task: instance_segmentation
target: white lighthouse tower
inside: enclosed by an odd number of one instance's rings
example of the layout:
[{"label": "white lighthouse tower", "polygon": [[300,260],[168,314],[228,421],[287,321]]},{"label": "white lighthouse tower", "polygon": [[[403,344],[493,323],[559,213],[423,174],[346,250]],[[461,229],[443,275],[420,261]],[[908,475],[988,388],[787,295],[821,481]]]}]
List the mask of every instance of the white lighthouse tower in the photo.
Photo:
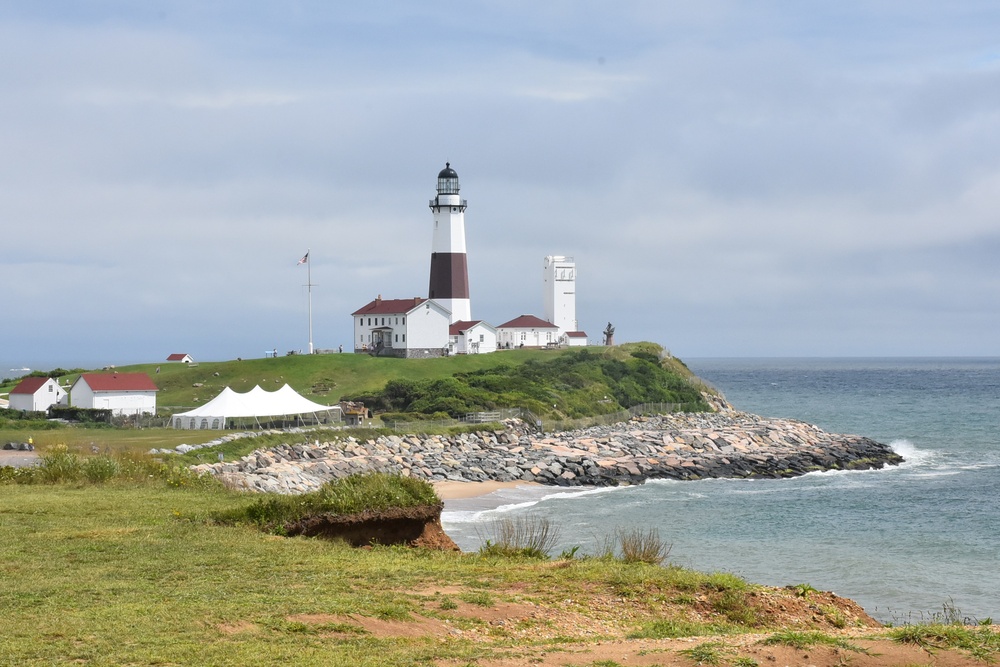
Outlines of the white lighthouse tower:
[{"label": "white lighthouse tower", "polygon": [[543,275],[544,308],[547,321],[559,327],[558,335],[578,331],[575,306],[576,280],[575,262],[573,257],[559,256],[548,256],[544,258]]},{"label": "white lighthouse tower", "polygon": [[439,173],[437,181],[437,196],[428,204],[434,215],[434,225],[428,297],[451,311],[451,323],[471,320],[471,314],[464,220],[464,212],[468,202],[459,198],[459,182],[457,173],[446,162],[446,167]]}]

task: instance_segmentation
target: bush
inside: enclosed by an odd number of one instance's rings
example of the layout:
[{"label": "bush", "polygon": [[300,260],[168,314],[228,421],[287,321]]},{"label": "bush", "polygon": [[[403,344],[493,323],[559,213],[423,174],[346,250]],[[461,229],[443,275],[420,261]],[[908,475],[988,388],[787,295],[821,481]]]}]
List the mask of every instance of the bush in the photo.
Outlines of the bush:
[{"label": "bush", "polygon": [[53,483],[78,481],[83,475],[83,462],[77,454],[69,452],[65,445],[58,445],[48,453],[40,455],[37,468],[39,480],[43,482]]},{"label": "bush", "polygon": [[627,563],[641,562],[656,565],[660,565],[668,556],[672,546],[663,543],[656,528],[651,528],[646,530],[636,529],[616,529],[616,536],[622,556],[622,560]]},{"label": "bush", "polygon": [[82,477],[92,483],[99,483],[106,482],[119,475],[121,471],[121,466],[115,458],[108,456],[97,456],[84,459],[81,466]]},{"label": "bush", "polygon": [[550,552],[559,538],[559,532],[548,519],[532,515],[515,517],[506,517],[495,519],[489,526],[487,531],[489,536],[479,550],[480,555],[486,556],[521,557],[547,559]]}]

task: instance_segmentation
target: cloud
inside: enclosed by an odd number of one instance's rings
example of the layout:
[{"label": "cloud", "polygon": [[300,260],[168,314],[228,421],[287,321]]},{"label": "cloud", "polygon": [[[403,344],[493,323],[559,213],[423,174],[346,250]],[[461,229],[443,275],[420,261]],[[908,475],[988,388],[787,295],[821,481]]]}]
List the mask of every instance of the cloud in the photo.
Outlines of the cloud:
[{"label": "cloud", "polygon": [[[574,255],[580,268],[579,319],[593,338],[613,319],[622,339],[653,338],[682,355],[807,354],[995,354],[997,274],[986,254],[1000,236],[995,200],[1000,184],[1000,78],[990,4],[827,5],[708,3],[543,4],[386,3],[379,11],[306,2],[294,5],[174,3],[158,8],[119,3],[25,6],[0,10],[0,176],[6,184],[0,199],[0,269],[12,279],[0,295],[0,313],[11,332],[2,363],[80,365],[156,358],[177,343],[199,358],[224,358],[304,345],[305,293],[298,257],[312,247],[317,345],[331,348],[350,338],[350,312],[375,296],[413,296],[426,290],[434,177],[447,159],[458,169],[469,205],[467,222],[474,315],[497,322],[541,310],[541,259],[548,254]],[[38,322],[74,335],[28,335]]]}]

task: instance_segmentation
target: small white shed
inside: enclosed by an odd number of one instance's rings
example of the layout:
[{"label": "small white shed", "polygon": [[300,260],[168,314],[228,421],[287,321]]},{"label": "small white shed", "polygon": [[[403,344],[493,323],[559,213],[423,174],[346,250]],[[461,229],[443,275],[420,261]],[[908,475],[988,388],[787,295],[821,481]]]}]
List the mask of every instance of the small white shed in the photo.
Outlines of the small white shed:
[{"label": "small white shed", "polygon": [[478,354],[495,352],[497,348],[497,329],[484,321],[478,320],[476,321],[458,321],[451,324],[449,328],[450,341],[449,348],[450,352],[456,354]]},{"label": "small white shed", "polygon": [[29,377],[24,379],[9,393],[9,408],[13,410],[28,411],[46,411],[49,407],[65,402],[67,393],[54,379],[43,377]]}]

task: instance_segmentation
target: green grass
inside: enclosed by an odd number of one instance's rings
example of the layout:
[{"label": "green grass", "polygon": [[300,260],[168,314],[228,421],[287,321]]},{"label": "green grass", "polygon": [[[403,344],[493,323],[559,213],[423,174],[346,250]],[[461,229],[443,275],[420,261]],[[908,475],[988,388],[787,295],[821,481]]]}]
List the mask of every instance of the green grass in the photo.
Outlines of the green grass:
[{"label": "green grass", "polygon": [[[277,537],[252,526],[217,525],[209,517],[246,508],[249,497],[216,486],[173,485],[168,474],[142,478],[118,477],[100,485],[86,481],[0,485],[0,562],[4,562],[4,584],[0,589],[0,607],[5,611],[0,631],[4,664],[39,665],[83,663],[92,665],[147,664],[231,665],[252,664],[341,665],[425,665],[431,657],[458,663],[483,660],[511,644],[491,645],[458,636],[381,637],[362,629],[362,618],[412,623],[452,612],[456,599],[487,607],[515,596],[560,608],[567,598],[579,599],[584,612],[588,594],[615,595],[626,587],[640,609],[650,605],[679,581],[713,582],[714,575],[700,575],[678,568],[578,558],[559,568],[532,560],[386,547],[356,550],[324,540]],[[448,589],[447,599],[425,592]]]},{"label": "green grass", "polygon": [[744,633],[746,629],[736,625],[725,623],[708,623],[682,620],[659,619],[645,624],[641,628],[629,634],[628,638],[649,639],[659,639],[733,634]]},{"label": "green grass", "polygon": [[785,645],[801,650],[817,645],[834,647],[861,653],[868,653],[865,649],[849,642],[842,638],[832,636],[816,631],[785,631],[775,633],[759,642],[764,645]]},{"label": "green grass", "polygon": [[212,518],[219,523],[239,525],[253,525],[266,529],[280,531],[288,524],[309,516],[330,515],[340,516],[360,513],[364,511],[382,511],[390,509],[442,504],[431,483],[414,478],[378,473],[369,473],[326,482],[318,491],[297,495],[259,494],[237,508],[212,513]]},{"label": "green grass", "polygon": [[967,652],[976,659],[988,663],[994,663],[1000,655],[1000,634],[985,626],[968,626],[955,623],[931,623],[904,626],[891,630],[890,635],[896,642],[916,644],[929,651],[948,649],[959,649]]}]

